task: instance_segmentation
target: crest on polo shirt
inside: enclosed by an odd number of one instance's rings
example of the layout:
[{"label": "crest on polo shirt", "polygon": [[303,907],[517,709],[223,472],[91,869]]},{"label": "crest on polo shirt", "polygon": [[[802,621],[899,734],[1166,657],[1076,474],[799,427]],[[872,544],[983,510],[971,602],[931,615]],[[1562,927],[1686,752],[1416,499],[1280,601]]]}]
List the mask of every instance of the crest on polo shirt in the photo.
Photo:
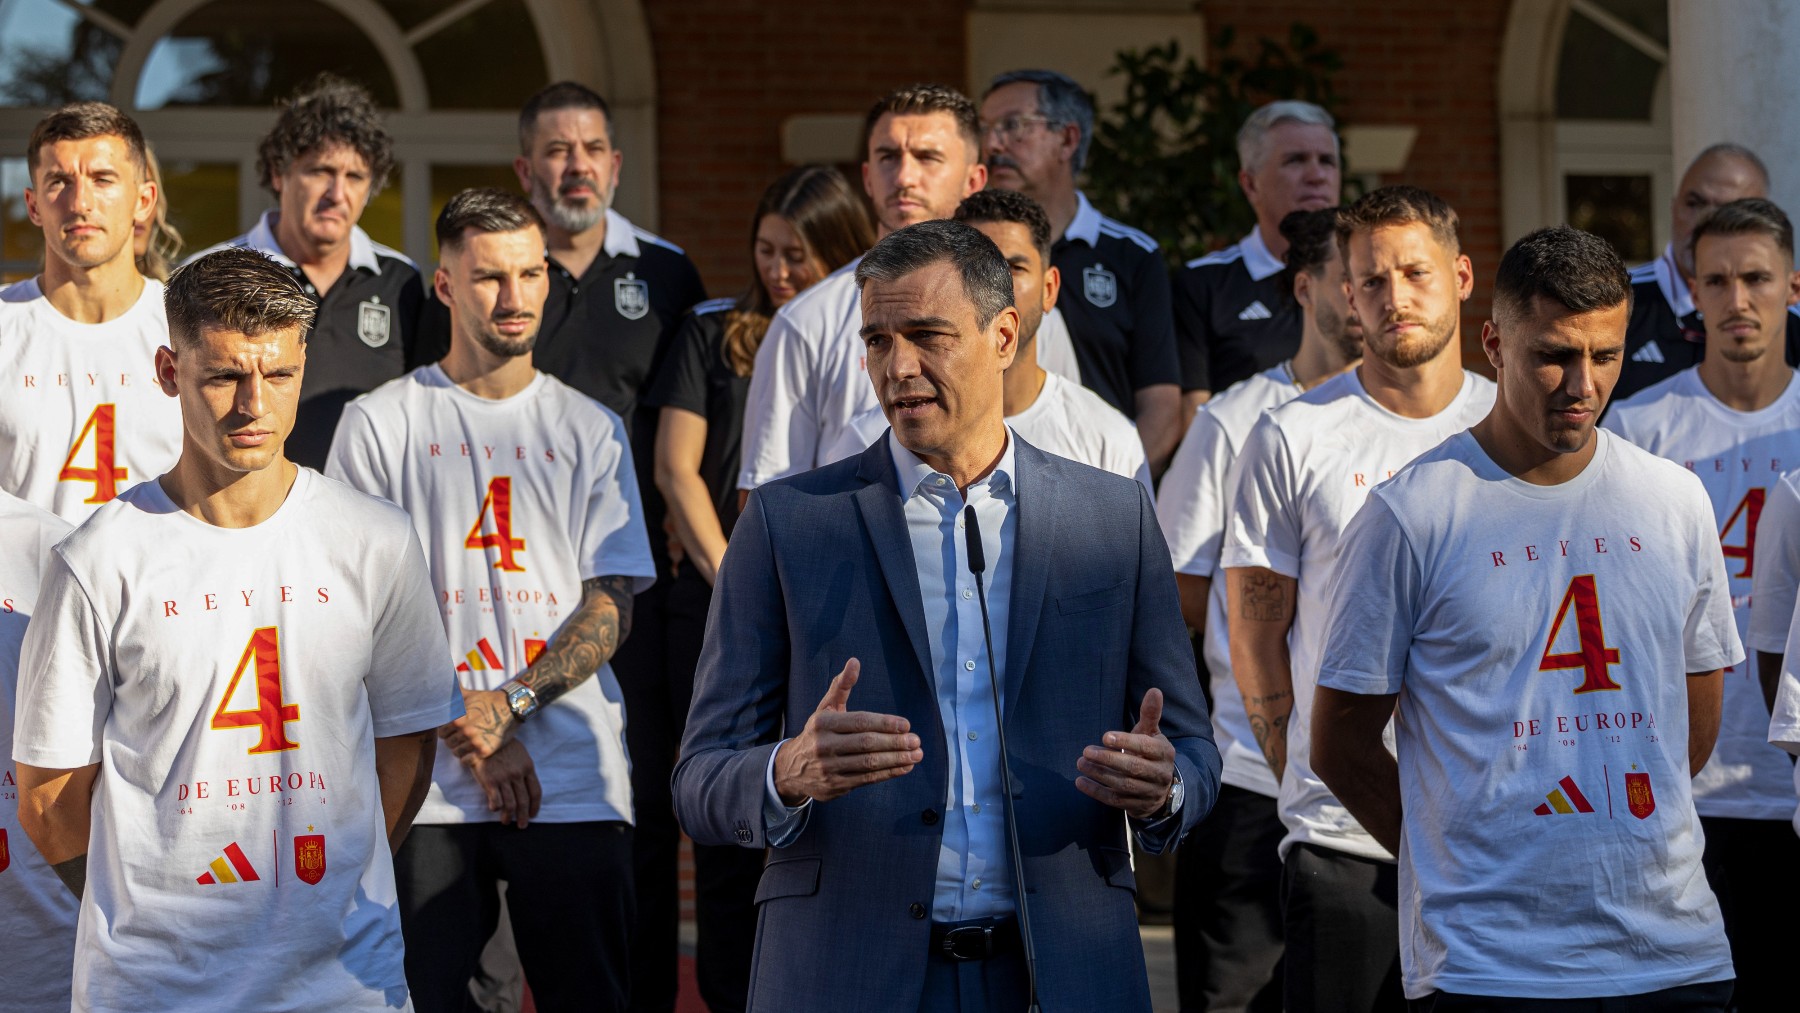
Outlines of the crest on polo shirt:
[{"label": "crest on polo shirt", "polygon": [[372,348],[382,347],[389,341],[391,334],[391,309],[375,297],[358,304],[357,333],[364,344]]},{"label": "crest on polo shirt", "polygon": [[636,320],[645,316],[650,309],[648,281],[635,279],[635,274],[628,272],[625,278],[615,280],[615,306],[619,314],[629,320]]},{"label": "crest on polo shirt", "polygon": [[1091,304],[1100,308],[1111,307],[1116,301],[1118,289],[1116,276],[1101,265],[1083,268],[1084,295]]}]

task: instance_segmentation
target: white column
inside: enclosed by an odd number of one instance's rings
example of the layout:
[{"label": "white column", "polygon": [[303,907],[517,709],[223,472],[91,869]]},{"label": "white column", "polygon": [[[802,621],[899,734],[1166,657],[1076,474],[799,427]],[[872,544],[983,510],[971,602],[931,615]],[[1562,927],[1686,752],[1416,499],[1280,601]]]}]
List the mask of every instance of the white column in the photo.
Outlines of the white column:
[{"label": "white column", "polygon": [[1772,198],[1792,216],[1800,218],[1800,4],[1787,0],[1669,0],[1672,145],[1676,173],[1680,173],[1697,153],[1710,144],[1729,141],[1750,147],[1771,168]]}]

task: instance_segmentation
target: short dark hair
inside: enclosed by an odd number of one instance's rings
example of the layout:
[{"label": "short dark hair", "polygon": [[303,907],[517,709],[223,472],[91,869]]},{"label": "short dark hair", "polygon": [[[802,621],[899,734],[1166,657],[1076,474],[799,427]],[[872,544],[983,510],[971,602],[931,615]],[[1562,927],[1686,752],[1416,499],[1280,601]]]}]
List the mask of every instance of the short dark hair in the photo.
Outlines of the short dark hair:
[{"label": "short dark hair", "polygon": [[1055,71],[1042,69],[1020,69],[995,75],[983,95],[984,99],[1003,86],[1014,83],[1028,83],[1036,85],[1038,111],[1052,128],[1074,123],[1080,128],[1080,140],[1071,160],[1072,172],[1079,175],[1085,165],[1093,135],[1094,109],[1091,97],[1081,85],[1066,75]]},{"label": "short dark hair", "polygon": [[116,136],[124,141],[141,181],[147,179],[149,174],[146,142],[139,126],[132,118],[112,105],[95,101],[69,103],[41,118],[34,127],[28,140],[27,155],[28,176],[35,171],[42,147],[59,142],[82,140],[102,136]]},{"label": "short dark hair", "polygon": [[1437,241],[1454,254],[1461,252],[1458,234],[1459,216],[1448,203],[1429,191],[1413,185],[1393,185],[1370,191],[1352,204],[1339,210],[1337,218],[1337,237],[1347,265],[1348,242],[1353,235],[1383,227],[1416,224],[1426,225]]},{"label": "short dark hair", "polygon": [[863,258],[853,275],[860,290],[870,281],[891,282],[938,262],[949,262],[959,271],[965,294],[973,306],[978,327],[986,328],[1001,311],[1014,305],[1011,270],[997,246],[985,235],[965,223],[951,220],[932,220],[903,227],[880,240]]},{"label": "short dark hair", "polygon": [[273,192],[273,179],[286,171],[294,161],[323,146],[334,143],[345,145],[357,152],[369,166],[372,196],[384,187],[394,165],[393,144],[369,91],[359,84],[325,72],[300,88],[285,103],[275,124],[259,143],[257,166],[260,185]]},{"label": "short dark hair", "polygon": [[298,326],[302,342],[315,320],[316,306],[290,272],[262,253],[244,247],[225,247],[178,268],[169,279],[163,297],[172,346],[191,347],[205,330],[229,330],[253,337]]},{"label": "short dark hair", "polygon": [[1754,234],[1765,235],[1774,240],[1779,248],[1792,259],[1794,252],[1794,232],[1788,216],[1774,202],[1761,198],[1744,198],[1724,204],[1714,209],[1693,227],[1688,251],[1691,257],[1697,250],[1699,241],[1703,236],[1728,236]]},{"label": "short dark hair", "polygon": [[616,148],[617,142],[613,120],[608,103],[598,92],[577,82],[565,80],[553,83],[540,90],[525,102],[519,113],[518,127],[521,152],[529,155],[531,147],[530,139],[538,119],[542,114],[562,109],[590,109],[598,111],[604,120],[608,144]]},{"label": "short dark hair", "polygon": [[544,233],[544,223],[540,214],[527,198],[517,193],[490,187],[468,188],[453,196],[445,205],[436,220],[435,231],[440,251],[458,250],[463,244],[466,231],[471,228],[483,233],[511,232],[534,227]]},{"label": "short dark hair", "polygon": [[926,83],[917,83],[894,89],[876,101],[867,113],[862,133],[862,160],[867,161],[869,144],[874,129],[884,116],[917,115],[944,113],[953,117],[960,133],[973,151],[978,154],[982,145],[977,106],[967,97],[952,87]]},{"label": "short dark hair", "polygon": [[1534,300],[1541,298],[1552,301],[1571,313],[1580,314],[1626,304],[1628,313],[1633,291],[1627,267],[1610,244],[1596,235],[1565,225],[1536,230],[1516,242],[1502,257],[1496,276],[1493,300],[1494,317],[1497,323],[1534,312]]},{"label": "short dark hair", "polygon": [[1281,277],[1280,296],[1290,302],[1294,301],[1294,283],[1299,273],[1304,272],[1315,278],[1320,277],[1335,254],[1338,207],[1293,211],[1279,222],[1279,232],[1288,245]]},{"label": "short dark hair", "polygon": [[970,224],[986,222],[1019,224],[1026,227],[1045,267],[1050,266],[1052,240],[1050,223],[1042,207],[1033,199],[1015,191],[1004,189],[985,189],[971,194],[960,203],[953,215],[953,220]]}]

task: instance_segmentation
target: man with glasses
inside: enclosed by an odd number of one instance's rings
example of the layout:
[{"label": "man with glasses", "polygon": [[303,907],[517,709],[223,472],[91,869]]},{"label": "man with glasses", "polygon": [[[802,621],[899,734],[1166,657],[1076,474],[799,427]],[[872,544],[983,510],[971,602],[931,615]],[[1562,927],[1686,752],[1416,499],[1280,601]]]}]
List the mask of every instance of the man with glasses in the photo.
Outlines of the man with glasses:
[{"label": "man with glasses", "polygon": [[1169,461],[1180,435],[1180,374],[1166,269],[1153,238],[1101,214],[1075,186],[1092,138],[1093,108],[1088,94],[1073,79],[1049,70],[1014,70],[994,77],[980,107],[983,153],[990,188],[1016,190],[1036,200],[1049,216],[1054,242],[1051,261],[1071,290],[1059,305],[1073,341],[1083,383],[1135,421],[1153,473],[1160,474]]}]

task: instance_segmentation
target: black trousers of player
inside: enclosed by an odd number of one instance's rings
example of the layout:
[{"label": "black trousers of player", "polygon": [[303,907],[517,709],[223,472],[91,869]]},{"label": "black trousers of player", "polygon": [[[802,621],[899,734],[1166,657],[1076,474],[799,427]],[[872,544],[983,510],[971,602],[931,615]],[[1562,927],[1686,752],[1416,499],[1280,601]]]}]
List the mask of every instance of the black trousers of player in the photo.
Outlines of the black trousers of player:
[{"label": "black trousers of player", "polygon": [[[1542,999],[1495,997],[1438,992],[1410,1003],[1411,1013],[1726,1013],[1734,984],[1727,981],[1680,986],[1635,995],[1579,999]],[[1759,1007],[1742,1007],[1747,1013]]]},{"label": "black trousers of player", "polygon": [[1703,862],[1708,881],[1718,899],[1737,977],[1732,1007],[1745,1013],[1787,1008],[1794,1001],[1792,940],[1771,927],[1785,925],[1800,904],[1800,841],[1790,821],[1700,817],[1705,839]]},{"label": "black trousers of player", "polygon": [[548,1013],[570,1010],[619,1011],[626,1008],[628,938],[634,909],[631,883],[632,827],[620,821],[531,824],[523,830],[495,823],[415,825],[394,860],[409,986],[417,1013],[464,1013],[475,1009],[468,985],[499,916],[498,879],[507,881],[506,901],[522,967],[537,1008]]},{"label": "black trousers of player", "polygon": [[1212,812],[1189,835],[1179,849],[1175,886],[1174,938],[1181,1013],[1280,1013],[1282,1006],[1283,915],[1281,897],[1282,864],[1277,848],[1286,830],[1280,820],[1275,799],[1231,785],[1222,785]]},{"label": "black trousers of player", "polygon": [[1396,865],[1302,843],[1291,848],[1284,863],[1282,884],[1285,919],[1284,996],[1287,1013],[1370,1013],[1406,1010],[1400,979]]},{"label": "black trousers of player", "polygon": [[[636,819],[635,873],[638,911],[632,938],[630,1008],[635,1013],[673,1013],[678,994],[678,852],[680,831],[672,807],[671,779],[689,707],[712,588],[689,566],[676,577],[664,577],[635,600],[632,631],[611,662],[624,697]],[[702,998],[714,1013],[736,1013],[745,1009],[757,928],[754,895],[763,868],[763,851],[732,846],[695,848],[696,978]]]}]

